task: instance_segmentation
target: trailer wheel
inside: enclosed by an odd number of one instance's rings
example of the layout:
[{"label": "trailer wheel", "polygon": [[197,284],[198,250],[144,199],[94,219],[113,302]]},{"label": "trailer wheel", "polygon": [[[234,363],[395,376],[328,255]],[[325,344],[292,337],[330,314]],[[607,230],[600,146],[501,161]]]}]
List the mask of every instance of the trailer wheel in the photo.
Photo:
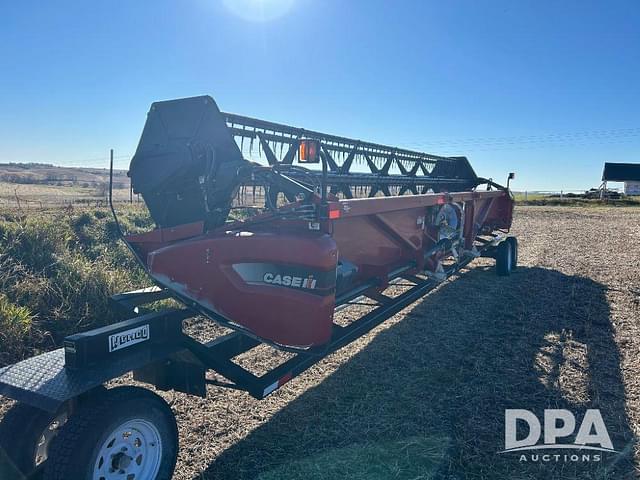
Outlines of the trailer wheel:
[{"label": "trailer wheel", "polygon": [[510,275],[512,269],[513,263],[513,258],[514,250],[510,241],[506,240],[503,241],[497,246],[495,255],[496,263],[496,272],[498,276],[506,276]]},{"label": "trailer wheel", "polygon": [[[34,478],[42,469],[48,457],[51,440],[56,436],[61,426],[68,420],[68,412],[64,409],[54,414],[22,403],[18,403],[8,410],[0,424],[0,474],[9,475],[9,472],[19,478]],[[9,464],[3,466],[3,461]]]},{"label": "trailer wheel", "polygon": [[61,430],[52,444],[44,476],[44,480],[110,480],[114,479],[129,480],[170,480],[175,467],[178,447],[177,425],[171,409],[163,399],[149,390],[136,387],[118,387],[106,391],[104,395],[78,409]]}]

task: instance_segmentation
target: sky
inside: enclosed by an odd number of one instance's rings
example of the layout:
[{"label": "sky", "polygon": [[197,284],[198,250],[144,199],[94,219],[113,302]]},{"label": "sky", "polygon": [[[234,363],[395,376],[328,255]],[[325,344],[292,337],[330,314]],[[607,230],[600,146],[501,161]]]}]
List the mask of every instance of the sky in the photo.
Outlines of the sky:
[{"label": "sky", "polygon": [[125,169],[138,141],[151,102],[209,93],[222,110],[312,129],[442,155],[467,155],[478,174],[503,182],[510,171],[516,171],[515,190],[575,190],[598,186],[604,161],[640,162],[640,1],[454,0],[449,1],[363,0],[112,0],[46,2],[25,0],[3,2],[0,18],[0,162],[37,162],[79,166],[106,167],[109,148],[115,149],[116,166]]}]

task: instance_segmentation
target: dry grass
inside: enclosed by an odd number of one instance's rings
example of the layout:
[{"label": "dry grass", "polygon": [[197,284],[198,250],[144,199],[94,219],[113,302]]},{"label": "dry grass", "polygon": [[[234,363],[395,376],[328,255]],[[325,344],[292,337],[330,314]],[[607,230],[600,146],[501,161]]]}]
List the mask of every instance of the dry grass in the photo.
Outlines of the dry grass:
[{"label": "dry grass", "polygon": [[[489,260],[479,260],[474,266],[345,349],[330,356],[262,402],[254,400],[244,393],[211,387],[207,400],[176,393],[163,393],[179,420],[181,448],[175,479],[387,479],[563,479],[636,478],[638,455],[635,440],[640,427],[639,336],[640,280],[640,213],[637,209],[517,207],[514,233],[520,238],[520,269],[508,278],[496,278]],[[502,455],[504,408],[526,408],[541,414],[544,408],[569,408],[579,416],[588,408],[600,408],[616,449],[624,455],[605,455],[601,463],[566,463],[522,464],[516,454]],[[263,352],[252,361],[263,369],[272,359]]]}]

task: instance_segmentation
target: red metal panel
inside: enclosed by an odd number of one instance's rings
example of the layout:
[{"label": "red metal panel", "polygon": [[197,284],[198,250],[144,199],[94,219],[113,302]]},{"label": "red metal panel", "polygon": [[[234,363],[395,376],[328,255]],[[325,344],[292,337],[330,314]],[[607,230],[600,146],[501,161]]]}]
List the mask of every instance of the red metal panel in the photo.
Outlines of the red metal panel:
[{"label": "red metal panel", "polygon": [[[325,343],[330,338],[335,298],[335,274],[337,255],[335,242],[328,235],[297,235],[242,232],[237,234],[209,235],[196,240],[183,242],[157,250],[149,255],[148,264],[151,275],[163,285],[208,309],[250,330],[259,336],[277,343],[302,347]],[[313,278],[327,271],[332,277],[333,285],[322,290],[314,285],[307,289],[302,289],[302,281],[298,281],[298,287],[290,280],[287,286],[285,280],[270,284],[276,275],[289,276],[301,269]],[[241,277],[234,265],[269,265],[254,282]]]},{"label": "red metal panel", "polygon": [[504,197],[509,197],[507,192],[500,190],[492,190],[494,191],[476,192],[456,192],[445,194],[429,194],[388,197],[360,198],[356,199],[342,200],[338,202],[329,202],[329,210],[339,210],[342,218],[388,212],[392,211],[431,206],[440,205],[444,203],[447,196],[451,197],[453,202],[462,202],[477,199],[482,199]]}]

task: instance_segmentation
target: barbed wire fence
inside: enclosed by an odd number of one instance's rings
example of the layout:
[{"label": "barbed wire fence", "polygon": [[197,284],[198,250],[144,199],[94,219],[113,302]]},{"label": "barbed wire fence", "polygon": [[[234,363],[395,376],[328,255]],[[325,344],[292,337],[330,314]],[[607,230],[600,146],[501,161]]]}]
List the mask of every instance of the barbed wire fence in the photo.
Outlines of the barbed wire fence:
[{"label": "barbed wire fence", "polygon": [[[23,211],[48,210],[75,208],[105,208],[109,206],[108,195],[108,183],[103,193],[96,189],[95,195],[83,194],[74,195],[64,192],[65,186],[57,187],[61,193],[49,193],[41,195],[20,192],[21,184],[17,184],[11,193],[7,192],[0,196],[0,208],[17,209]],[[523,202],[538,201],[547,199],[562,202],[570,202],[580,198],[595,198],[589,195],[591,189],[573,189],[571,190],[535,190],[513,191],[516,201]],[[266,199],[265,187],[249,185],[244,185],[239,188],[232,205],[234,207],[261,207],[265,205]],[[130,187],[114,189],[114,203],[121,205],[144,205],[143,200],[140,195],[134,194]],[[368,197],[368,192],[365,188],[355,193],[356,198]],[[621,193],[618,189],[609,189],[616,196]]]}]

